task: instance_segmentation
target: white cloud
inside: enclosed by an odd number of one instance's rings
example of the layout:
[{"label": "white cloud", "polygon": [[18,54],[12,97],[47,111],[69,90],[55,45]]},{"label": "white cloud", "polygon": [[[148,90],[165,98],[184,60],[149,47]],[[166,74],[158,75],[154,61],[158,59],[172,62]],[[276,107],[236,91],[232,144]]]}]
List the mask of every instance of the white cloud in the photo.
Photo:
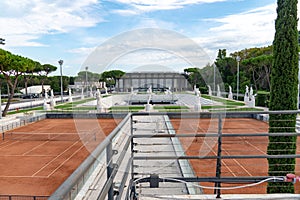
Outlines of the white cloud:
[{"label": "white cloud", "polygon": [[114,13],[118,14],[122,16],[127,16],[140,14],[141,13],[137,10],[131,10],[127,9],[129,10],[123,10],[119,9],[117,10],[113,10],[112,13]]},{"label": "white cloud", "polygon": [[87,0],[83,1],[79,0],[57,0],[53,1],[33,0],[18,0],[14,1],[8,0],[2,0],[0,3],[0,7],[6,8],[1,16],[0,14],[0,27],[6,27],[0,29],[0,35],[6,38],[18,35],[18,37],[24,36],[23,40],[14,41],[14,45],[25,46],[31,43],[35,46],[33,42],[27,40],[29,39],[39,38],[40,35],[45,34],[61,33],[68,32],[77,28],[94,26],[103,20],[100,16],[95,16],[93,9],[98,9],[91,6],[97,6],[97,0]]},{"label": "white cloud", "polygon": [[[218,24],[206,32],[205,31],[206,36],[192,38],[203,47],[205,47],[206,52],[210,55],[211,58],[215,58],[217,53],[218,49],[227,49],[229,53],[247,48],[267,46],[267,45],[271,45],[274,39],[275,29],[275,20],[277,16],[276,11],[277,4],[275,3],[262,7],[258,8],[245,12],[227,16],[223,18],[207,19],[208,22],[212,22]],[[300,16],[300,3],[298,3],[298,16]],[[298,27],[300,27],[300,20],[298,23]]]},{"label": "white cloud", "polygon": [[185,6],[196,4],[209,3],[222,2],[227,1],[229,0],[151,0],[153,1],[145,0],[114,0],[112,1],[124,4],[125,4],[131,7],[133,9],[118,10],[112,11],[121,15],[134,15],[139,14],[142,12],[150,12],[160,10],[171,10],[183,8]]},{"label": "white cloud", "polygon": [[204,33],[209,36],[198,37],[194,38],[200,45],[204,47],[208,50],[211,57],[215,58],[218,49],[222,49],[224,48],[228,50],[228,52],[237,51],[245,48],[256,47],[262,46],[271,45],[274,38],[275,29],[276,9],[276,4],[271,4],[269,5],[241,13],[227,16],[223,18],[207,19],[208,22],[211,22],[217,24]]},{"label": "white cloud", "polygon": [[82,55],[86,56],[90,54],[91,52],[95,50],[96,47],[86,48],[88,47],[82,47],[80,48],[79,48],[68,50],[69,53],[73,53]]}]

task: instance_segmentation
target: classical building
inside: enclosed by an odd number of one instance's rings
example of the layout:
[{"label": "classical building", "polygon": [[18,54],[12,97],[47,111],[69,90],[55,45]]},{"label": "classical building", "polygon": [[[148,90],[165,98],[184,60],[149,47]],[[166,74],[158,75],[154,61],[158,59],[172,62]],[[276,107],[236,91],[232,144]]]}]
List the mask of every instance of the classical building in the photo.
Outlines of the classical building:
[{"label": "classical building", "polygon": [[132,87],[135,90],[143,91],[147,91],[148,88],[152,87],[152,91],[164,91],[167,89],[171,89],[171,91],[184,91],[192,88],[189,86],[188,82],[184,75],[179,73],[167,72],[135,72],[133,73],[126,73],[122,78],[117,81],[116,87],[116,91],[121,92],[130,92]]}]

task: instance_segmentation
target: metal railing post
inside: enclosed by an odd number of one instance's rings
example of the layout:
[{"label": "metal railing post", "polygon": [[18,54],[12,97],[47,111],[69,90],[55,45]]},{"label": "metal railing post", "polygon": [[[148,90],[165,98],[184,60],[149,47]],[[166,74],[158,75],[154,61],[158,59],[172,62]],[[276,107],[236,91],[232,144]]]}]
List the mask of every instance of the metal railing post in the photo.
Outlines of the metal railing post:
[{"label": "metal railing post", "polygon": [[[113,162],[112,158],[113,154],[112,147],[112,141],[109,141],[111,142],[107,145],[106,149],[106,153],[107,167],[107,180],[109,180],[112,174],[113,168]],[[109,189],[108,194],[108,200],[113,200],[113,183],[112,183]]]},{"label": "metal railing post", "polygon": [[[130,122],[131,136],[130,141],[131,139],[131,180],[134,181],[134,158],[133,160],[134,154],[134,142],[133,135],[134,131],[133,122],[133,115],[131,115]],[[136,193],[135,188],[135,183],[132,184],[133,187],[131,188],[130,197],[133,194],[135,197]],[[132,198],[134,199],[134,197]]]},{"label": "metal railing post", "polygon": [[[222,153],[222,118],[221,114],[218,114],[218,150],[217,155],[216,172],[216,178],[219,179],[221,178],[221,174],[222,158],[221,159]],[[215,183],[215,187],[218,189],[215,189],[214,193],[217,194],[216,198],[221,198],[221,193],[220,186],[221,188],[221,184],[219,181]]]}]

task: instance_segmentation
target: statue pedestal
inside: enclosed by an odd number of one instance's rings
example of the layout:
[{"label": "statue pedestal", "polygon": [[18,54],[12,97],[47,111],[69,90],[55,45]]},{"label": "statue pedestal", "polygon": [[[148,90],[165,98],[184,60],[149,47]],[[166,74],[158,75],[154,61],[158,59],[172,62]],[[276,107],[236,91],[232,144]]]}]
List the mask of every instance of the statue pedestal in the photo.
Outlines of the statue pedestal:
[{"label": "statue pedestal", "polygon": [[147,112],[151,112],[151,111],[153,107],[151,104],[147,104],[145,105],[146,111]]},{"label": "statue pedestal", "polygon": [[51,110],[50,106],[51,105],[45,102],[43,106],[43,110],[49,111],[50,110]]},{"label": "statue pedestal", "polygon": [[194,111],[197,112],[201,112],[202,111],[201,106],[201,104],[196,104],[194,107]]},{"label": "statue pedestal", "polygon": [[248,106],[252,108],[256,107],[255,106],[255,100],[252,100],[248,102]]}]

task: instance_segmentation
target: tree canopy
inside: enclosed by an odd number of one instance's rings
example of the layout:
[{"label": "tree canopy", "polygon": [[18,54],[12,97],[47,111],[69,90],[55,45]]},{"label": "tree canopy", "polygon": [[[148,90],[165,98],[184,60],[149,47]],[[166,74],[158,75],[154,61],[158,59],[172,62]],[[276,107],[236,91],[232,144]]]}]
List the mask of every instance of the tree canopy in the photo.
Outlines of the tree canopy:
[{"label": "tree canopy", "polygon": [[[38,73],[45,70],[45,68],[43,69],[41,64],[40,63],[29,58],[24,57],[17,55],[11,53],[2,49],[0,49],[0,74],[2,74],[8,85],[9,90],[7,91],[8,93],[8,100],[2,114],[4,116],[6,116],[7,112],[12,100],[15,93],[15,90],[18,84],[19,78],[19,77],[23,75],[28,74]],[[49,67],[52,71],[54,68],[54,66],[46,65],[42,65]]]}]

